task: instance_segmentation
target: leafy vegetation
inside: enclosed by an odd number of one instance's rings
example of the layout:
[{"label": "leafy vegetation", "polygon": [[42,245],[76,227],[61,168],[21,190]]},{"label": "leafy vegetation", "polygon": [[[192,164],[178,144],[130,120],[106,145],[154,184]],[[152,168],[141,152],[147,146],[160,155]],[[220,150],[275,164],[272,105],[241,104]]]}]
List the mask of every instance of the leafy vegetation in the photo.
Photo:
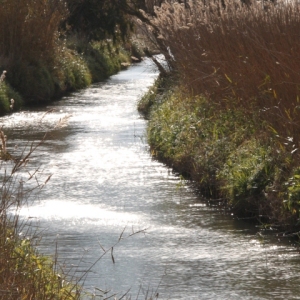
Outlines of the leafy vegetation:
[{"label": "leafy vegetation", "polygon": [[[34,234],[37,232],[33,232],[30,224],[19,221],[18,214],[20,208],[24,205],[28,199],[44,187],[50,177],[48,176],[43,180],[44,175],[38,169],[33,171],[28,165],[28,161],[37,145],[32,145],[29,151],[16,159],[6,150],[6,137],[3,131],[0,129],[1,159],[0,172],[1,176],[0,203],[0,250],[1,254],[0,259],[0,299],[6,300],[25,299],[55,299],[64,300],[79,299],[81,292],[81,288],[78,283],[69,282],[67,277],[62,273],[59,275],[60,270],[56,262],[39,254],[35,249]],[[38,174],[43,182],[38,182],[35,178]]]},{"label": "leafy vegetation", "polygon": [[[25,0],[21,2],[16,0],[2,2],[0,14],[0,72],[7,71],[6,78],[6,84],[2,85],[2,98],[0,111],[4,113],[9,111],[6,98],[9,98],[14,89],[22,96],[24,103],[28,104],[44,103],[58,97],[67,92],[86,87],[92,82],[103,80],[130,63],[130,53],[124,50],[123,44],[129,40],[129,34],[133,27],[133,23],[128,14],[138,13],[139,2],[130,4],[125,1],[67,1],[67,5],[62,0],[47,1]],[[14,109],[19,109],[21,101],[17,100]]]},{"label": "leafy vegetation", "polygon": [[152,33],[165,56],[169,66],[176,76],[173,91],[162,98],[160,94],[155,103],[153,94],[149,97],[150,101],[143,100],[142,106],[150,110],[150,118],[148,136],[153,154],[163,159],[176,169],[192,178],[205,195],[225,201],[236,215],[265,221],[289,228],[297,227],[300,214],[299,199],[299,167],[300,163],[299,144],[300,128],[299,117],[299,56],[300,44],[295,37],[300,28],[299,4],[295,2],[264,2],[264,6],[255,1],[240,2],[236,1],[186,1],[182,4],[165,0],[161,6],[154,9],[155,17],[143,12],[143,17],[148,19],[148,24],[152,24]]},{"label": "leafy vegetation", "polygon": [[[64,93],[86,87],[93,82],[105,79],[130,64],[130,49],[137,49],[130,45],[129,34],[133,27],[133,22],[129,15],[139,14],[138,8],[142,7],[146,9],[153,6],[156,0],[146,4],[144,0],[130,2],[126,0],[116,1],[101,0],[70,1],[54,0],[49,1],[27,0],[1,1],[0,22],[0,115],[20,109],[25,104],[42,104],[60,96]],[[6,136],[0,128],[0,175],[1,179],[0,222],[0,299],[65,299],[78,299],[83,296],[78,280],[68,282],[69,277],[63,274],[56,262],[39,254],[35,249],[36,244],[31,233],[31,227],[18,221],[18,211],[25,203],[31,193],[42,188],[44,183],[32,188],[31,183],[39,173],[39,170],[29,171],[27,162],[36,146],[32,146],[28,154],[15,158],[6,150]],[[100,297],[110,298],[117,295],[108,295],[108,291],[99,290],[101,295],[84,295],[91,298]],[[109,251],[113,257],[111,246],[101,257]],[[29,178],[23,178],[24,174],[29,174]],[[126,51],[123,45],[127,46]]]}]

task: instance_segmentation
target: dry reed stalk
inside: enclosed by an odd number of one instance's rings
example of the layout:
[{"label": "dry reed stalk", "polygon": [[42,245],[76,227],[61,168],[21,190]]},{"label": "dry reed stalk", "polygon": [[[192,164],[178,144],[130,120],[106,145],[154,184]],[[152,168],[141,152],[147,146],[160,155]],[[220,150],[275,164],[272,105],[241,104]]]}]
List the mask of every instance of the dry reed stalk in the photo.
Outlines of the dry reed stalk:
[{"label": "dry reed stalk", "polygon": [[8,64],[14,63],[25,59],[29,62],[36,61],[41,58],[45,60],[52,60],[53,50],[57,48],[58,29],[61,22],[66,13],[65,3],[61,0],[43,1],[45,0],[10,0],[1,4],[0,17],[0,48],[1,60]]},{"label": "dry reed stalk", "polygon": [[2,129],[1,127],[0,132],[1,148],[1,156],[6,155],[7,152],[6,147],[6,142],[7,138]]},{"label": "dry reed stalk", "polygon": [[299,104],[300,100],[300,42],[298,38],[300,27],[300,6],[297,2],[270,4],[266,7],[255,1],[246,5],[238,1],[221,1],[217,0],[208,2],[204,1],[190,1],[188,10],[183,4],[164,2],[160,8],[155,8],[156,18],[151,21],[160,31],[161,38],[172,54],[173,63],[180,74],[181,82],[192,94],[206,94],[214,101],[220,104],[220,109],[240,108],[251,117],[253,110],[259,111],[261,115],[279,135],[286,138],[291,136],[299,148],[300,132]]},{"label": "dry reed stalk", "polygon": [[6,76],[7,71],[5,70],[4,70],[1,75],[0,78],[0,86],[1,84],[4,80]]}]

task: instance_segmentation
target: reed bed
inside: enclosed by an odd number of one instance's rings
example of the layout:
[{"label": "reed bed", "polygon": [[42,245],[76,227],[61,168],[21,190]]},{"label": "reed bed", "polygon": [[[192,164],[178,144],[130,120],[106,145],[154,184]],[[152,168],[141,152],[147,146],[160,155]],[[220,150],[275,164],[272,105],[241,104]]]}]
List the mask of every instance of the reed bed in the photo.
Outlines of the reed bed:
[{"label": "reed bed", "polygon": [[283,138],[291,137],[299,147],[300,120],[299,116],[300,86],[300,43],[298,36],[300,25],[300,5],[296,2],[278,2],[274,4],[266,1],[261,2],[253,1],[247,4],[237,1],[188,1],[187,5],[176,3],[166,2],[160,7],[155,9],[157,18],[152,18],[152,22],[160,31],[159,39],[163,40],[165,45],[171,54],[172,64],[180,74],[181,84],[192,94],[204,94],[219,105],[221,109],[226,109],[238,107],[244,111],[246,115],[251,115],[253,111],[260,111],[263,120],[267,121],[270,127]]},{"label": "reed bed", "polygon": [[51,63],[57,46],[57,38],[59,34],[58,30],[61,22],[66,14],[65,2],[58,0],[53,0],[49,1],[39,0],[26,0],[22,1],[14,0],[10,0],[1,5],[0,16],[0,65],[9,65],[18,61],[26,61],[31,62],[39,59]]},{"label": "reed bed", "polygon": [[[207,197],[218,199],[239,216],[245,217],[295,230],[299,227],[298,220],[300,213],[300,157],[299,153],[300,139],[300,89],[300,42],[298,36],[300,28],[300,4],[295,1],[196,1],[190,0],[180,4],[176,1],[164,1],[160,7],[155,7],[155,16],[142,14],[152,26],[151,32],[155,37],[176,77],[175,88],[165,97],[159,96],[151,111],[148,132],[148,138],[153,153],[161,158],[183,174],[187,174]],[[151,95],[148,100],[154,102]]]}]

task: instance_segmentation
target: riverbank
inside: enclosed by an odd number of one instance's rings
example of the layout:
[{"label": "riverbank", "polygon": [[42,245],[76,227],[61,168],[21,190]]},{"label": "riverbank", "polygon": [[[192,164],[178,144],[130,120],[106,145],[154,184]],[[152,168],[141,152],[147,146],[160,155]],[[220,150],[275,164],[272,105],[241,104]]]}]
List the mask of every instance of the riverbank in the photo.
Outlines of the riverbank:
[{"label": "riverbank", "polygon": [[99,3],[92,3],[88,1],[65,1],[55,0],[51,2],[45,2],[35,3],[25,0],[20,5],[19,1],[13,0],[4,4],[0,12],[0,75],[6,76],[0,87],[0,115],[10,112],[19,110],[23,105],[42,105],[56,99],[67,93],[89,86],[93,82],[98,82],[103,80],[122,69],[130,65],[133,55],[136,62],[138,51],[131,39],[134,29],[134,21],[128,14],[134,14],[138,12],[138,7],[128,11],[126,0],[121,6],[106,0]]},{"label": "riverbank", "polygon": [[[1,280],[0,283],[0,299],[14,299],[17,297],[22,297],[27,300],[34,296],[37,299],[73,299],[92,298],[92,295],[82,289],[81,284],[85,275],[80,274],[81,282],[76,281],[79,280],[72,271],[67,273],[57,262],[57,257],[60,253],[52,253],[46,256],[37,252],[38,244],[35,239],[38,234],[33,233],[30,223],[19,222],[19,211],[22,207],[27,205],[26,200],[28,197],[28,188],[22,193],[23,186],[15,185],[11,190],[3,188],[2,191],[8,197],[1,196],[0,223],[1,224],[0,249],[3,254],[0,261],[1,270],[0,275]],[[37,170],[32,170],[30,164],[26,163],[32,153],[28,155],[24,153],[26,160],[9,161],[11,153],[13,157],[19,157],[12,148],[7,148],[6,143],[11,144],[11,141],[6,141],[6,135],[7,126],[4,125],[4,132],[0,132],[1,140],[2,167],[4,168],[7,164],[14,169],[14,164],[17,164],[16,171],[11,174],[7,179],[4,178],[3,186],[9,185],[13,182],[19,182],[19,177],[20,173],[28,172],[35,175],[29,178],[33,181],[36,176],[39,177]],[[10,206],[15,208],[12,216],[8,214]],[[44,119],[46,114],[42,113],[39,122]],[[10,128],[9,139],[14,129]],[[57,129],[59,124],[52,124]],[[39,132],[39,128],[36,128],[35,132]],[[11,200],[6,203],[7,197]],[[116,64],[119,68],[119,60]],[[1,83],[5,83],[5,77]],[[135,53],[136,57],[138,57],[138,53]],[[44,182],[42,178],[37,179],[40,180]]]},{"label": "riverbank", "polygon": [[[30,110],[12,114],[1,119],[8,137],[7,148],[15,157],[26,144],[36,141],[38,137],[44,136],[45,132],[55,126],[55,128],[46,138],[46,143],[37,148],[33,158],[22,173],[27,178],[28,171],[38,177],[40,184],[47,180],[34,172],[34,166],[42,168],[53,175],[45,188],[38,195],[39,199],[30,202],[19,213],[21,222],[30,222],[32,228],[38,228],[35,237],[41,237],[41,241],[37,245],[33,239],[32,246],[38,246],[39,252],[54,258],[67,274],[67,281],[75,281],[84,274],[103,253],[99,245],[100,238],[104,248],[109,250],[109,245],[114,245],[114,253],[110,252],[106,256],[115,255],[116,265],[110,260],[102,259],[87,276],[88,280],[83,279],[79,282],[84,283],[87,290],[96,295],[102,294],[108,297],[109,292],[105,281],[112,281],[116,278],[128,276],[119,275],[119,270],[114,276],[109,273],[111,267],[120,266],[125,260],[121,259],[119,255],[121,247],[115,245],[122,233],[122,243],[128,232],[123,232],[127,222],[127,214],[124,213],[126,223],[118,223],[122,217],[121,209],[114,213],[110,209],[108,205],[103,206],[103,202],[107,200],[107,204],[118,203],[112,195],[103,196],[96,192],[103,187],[101,183],[94,182],[96,178],[103,178],[104,173],[112,175],[115,180],[108,179],[104,186],[108,187],[110,183],[115,184],[120,177],[120,169],[124,166],[123,162],[116,170],[116,173],[103,171],[103,166],[107,166],[106,161],[110,159],[105,155],[101,154],[106,144],[102,129],[112,130],[114,135],[118,135],[120,130],[120,121],[124,122],[123,118],[118,115],[128,111],[128,105],[135,116],[136,121],[133,125],[131,117],[127,121],[132,127],[128,132],[128,136],[137,141],[132,132],[140,136],[144,130],[139,128],[145,123],[139,117],[135,107],[135,101],[140,93],[152,84],[157,75],[154,71],[150,60],[146,59],[140,64],[136,64],[105,82],[66,97],[63,101],[57,101],[37,110]],[[83,132],[90,130],[92,125],[95,137],[83,143],[79,141],[82,131],[77,132],[77,128],[82,128]],[[114,289],[118,289],[120,298],[132,283],[127,281],[121,286],[113,284]],[[65,115],[72,115],[72,121],[64,127],[56,126],[56,121],[65,120]],[[110,156],[115,151],[123,151],[119,141],[108,152]],[[74,161],[78,147],[85,146],[84,154]],[[60,197],[62,189],[65,189],[66,184],[71,185],[68,195]],[[113,233],[104,231],[112,229],[109,224],[117,224],[113,228]],[[139,223],[133,223],[134,229],[141,228]],[[98,290],[91,288],[91,285],[103,289],[103,293]],[[24,234],[17,236],[23,239],[26,235],[26,230],[22,230]],[[142,271],[137,271],[137,277],[144,275]],[[90,298],[83,293],[82,299]],[[110,240],[103,243],[107,235]],[[106,225],[107,217],[112,218]],[[58,145],[68,145],[66,149]],[[86,238],[90,236],[89,241],[85,244]],[[128,234],[132,235],[133,227]],[[84,100],[89,103],[84,106]],[[85,166],[77,168],[78,164]],[[91,284],[91,278],[96,280]],[[105,105],[106,111],[101,110]],[[18,149],[13,148],[17,143]],[[94,271],[98,274],[95,279]],[[140,149],[133,149],[139,153]],[[83,189],[78,193],[78,188]],[[111,189],[116,192],[116,187]],[[136,277],[131,277],[133,282]],[[81,178],[85,178],[84,184]],[[134,264],[138,259],[134,258]],[[45,217],[45,213],[50,215]]]},{"label": "riverbank", "polygon": [[[49,70],[42,64],[33,66],[23,65],[17,70],[8,69],[3,71],[0,81],[0,114],[12,113],[30,105],[44,105],[55,99],[57,99],[70,92],[87,87],[93,82],[103,81],[121,70],[130,66],[132,62],[132,53],[135,53],[134,63],[141,58],[134,46],[127,50],[121,46],[114,45],[109,41],[86,43],[76,40],[68,40],[67,47],[62,50],[58,59],[61,66]],[[30,224],[18,224],[18,210],[24,205],[28,195],[21,191],[21,186],[14,186],[10,189],[12,182],[18,181],[19,171],[23,172],[25,161],[16,162],[8,162],[8,164],[16,164],[16,171],[3,180],[2,192],[9,196],[9,202],[3,194],[1,198],[0,221],[0,249],[2,254],[0,261],[0,299],[15,299],[19,297],[23,299],[81,299],[83,293],[80,284],[73,274],[64,274],[57,264],[56,260],[38,253],[34,235],[30,233],[31,229]],[[9,160],[11,156],[6,149],[6,138],[5,133],[1,131],[1,160]],[[12,220],[8,212],[11,206],[15,207],[15,215]],[[21,82],[16,82],[17,78],[22,78]],[[27,160],[31,154],[25,156]]]},{"label": "riverbank", "polygon": [[239,108],[226,110],[222,109],[219,105],[202,95],[194,96],[188,96],[175,80],[172,85],[172,79],[160,78],[144,97],[139,101],[138,110],[149,118],[147,133],[152,155],[162,161],[187,178],[191,179],[196,188],[207,198],[227,209],[238,218],[242,218],[256,222],[265,227],[279,229],[285,232],[297,232],[299,228],[298,221],[299,209],[298,205],[299,187],[299,167],[293,153],[297,151],[292,140],[287,139],[283,140],[274,132],[269,130],[269,124],[261,119],[259,112],[255,113],[250,117],[248,113]]},{"label": "riverbank", "polygon": [[152,105],[149,115],[148,140],[151,146],[152,153],[194,181],[199,190],[208,198],[212,198],[229,208],[237,217],[250,219],[272,228],[279,227],[284,231],[299,232],[300,200],[300,173],[299,72],[299,44],[293,37],[299,29],[299,4],[282,2],[271,3],[264,7],[255,1],[247,3],[226,3],[220,2],[206,4],[189,2],[188,7],[173,3],[164,2],[156,11],[156,17],[148,19],[156,31],[158,40],[163,43],[162,50],[166,58],[166,62],[172,71],[171,77],[176,74],[171,90],[162,95],[158,90],[159,86],[152,90],[152,95],[142,101],[141,106],[147,109]]},{"label": "riverbank", "polygon": [[[19,211],[27,203],[27,199],[39,192],[50,178],[51,176],[45,179],[38,169],[34,170],[28,166],[28,160],[32,157],[34,145],[28,153],[24,153],[15,163],[11,160],[1,164],[1,185],[0,218],[0,249],[1,253],[0,262],[0,299],[6,300],[23,299],[58,299],[63,300],[80,299],[82,290],[80,284],[69,273],[67,276],[57,262],[56,253],[54,259],[40,254],[37,250],[37,241],[38,229],[31,226],[29,221],[24,222],[19,220]],[[0,131],[1,141],[1,155],[8,154],[6,148],[6,137],[1,129]],[[28,173],[32,172],[36,175],[24,178],[23,172]],[[38,183],[35,178],[37,175],[40,180],[46,180],[42,183]]]},{"label": "riverbank", "polygon": [[[70,92],[87,87],[92,83],[102,81],[131,64],[131,53],[120,45],[114,45],[109,41],[103,41],[86,43],[84,40],[79,40],[74,37],[72,41],[71,37],[57,54],[57,58],[53,65],[48,66],[42,62],[32,64],[28,62],[24,62],[9,68],[1,68],[5,79],[0,84],[0,114],[2,115],[8,112],[17,111],[25,105],[31,105],[48,103],[52,100],[57,99]],[[11,106],[10,99],[14,99],[14,105]]]},{"label": "riverbank", "polygon": [[[102,253],[117,242],[126,226],[125,231],[119,244],[95,265],[84,281],[84,288],[98,295],[102,293],[93,287],[119,294],[119,299],[130,287],[131,298],[145,299],[147,290],[160,293],[158,299],[198,299],[199,295],[205,299],[257,299],[292,298],[299,293],[298,277],[299,271],[298,250],[274,235],[268,236],[269,231],[263,231],[242,221],[238,222],[221,209],[210,209],[186,181],[161,163],[149,156],[149,149],[144,138],[147,122],[141,118],[136,109],[136,101],[152,84],[157,75],[150,61],[146,59],[141,63],[135,65],[103,82],[92,86],[37,110],[28,110],[1,118],[8,137],[8,149],[12,150],[17,143],[20,152],[24,145],[34,141],[59,120],[64,120],[66,115],[71,115],[67,124],[54,130],[46,141],[36,152],[29,166],[39,166],[53,175],[41,193],[38,199],[20,211],[20,220],[30,220],[32,228],[38,228],[37,236],[42,238],[38,245],[39,252],[51,256],[58,252],[57,260],[65,269],[65,273],[81,276]],[[137,230],[145,228],[147,232],[125,239],[126,235],[132,235],[132,229]],[[111,259],[113,253],[115,264]]]}]

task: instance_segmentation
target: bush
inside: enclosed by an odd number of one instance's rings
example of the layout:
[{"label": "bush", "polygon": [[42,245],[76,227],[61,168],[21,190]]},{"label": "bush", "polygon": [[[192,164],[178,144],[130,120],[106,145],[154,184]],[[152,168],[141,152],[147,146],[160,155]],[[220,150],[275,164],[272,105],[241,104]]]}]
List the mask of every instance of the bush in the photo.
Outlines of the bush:
[{"label": "bush", "polygon": [[271,155],[271,148],[266,145],[268,144],[257,141],[257,139],[253,137],[252,139],[244,141],[244,142],[229,154],[225,163],[220,169],[217,175],[218,178],[222,183],[221,189],[224,196],[228,199],[230,204],[236,212],[240,215],[244,214],[257,216],[262,214],[262,210],[265,205],[261,203],[265,201],[265,194],[268,190],[268,186],[274,181],[274,169],[275,165]]},{"label": "bush", "polygon": [[40,103],[49,101],[54,95],[55,87],[51,72],[48,67],[41,62],[36,62],[32,63],[19,61],[20,62],[16,63],[11,67],[7,77],[11,85],[18,89],[18,92],[25,98],[27,103]]},{"label": "bush", "polygon": [[59,93],[67,91],[72,91],[86,87],[91,84],[92,80],[91,73],[85,61],[82,56],[75,51],[67,48],[66,47],[62,47],[59,53],[54,71],[54,76],[57,89]]},{"label": "bush", "polygon": [[18,93],[14,91],[8,83],[4,82],[5,74],[5,70],[2,74],[2,80],[0,77],[0,114],[3,114],[12,111],[20,109],[23,103],[23,101],[21,97]]},{"label": "bush", "polygon": [[115,46],[108,42],[92,42],[84,53],[85,58],[91,72],[92,76],[94,82],[98,82],[103,80],[116,73],[121,70],[121,64],[130,62],[129,54],[122,47],[115,45]]}]

